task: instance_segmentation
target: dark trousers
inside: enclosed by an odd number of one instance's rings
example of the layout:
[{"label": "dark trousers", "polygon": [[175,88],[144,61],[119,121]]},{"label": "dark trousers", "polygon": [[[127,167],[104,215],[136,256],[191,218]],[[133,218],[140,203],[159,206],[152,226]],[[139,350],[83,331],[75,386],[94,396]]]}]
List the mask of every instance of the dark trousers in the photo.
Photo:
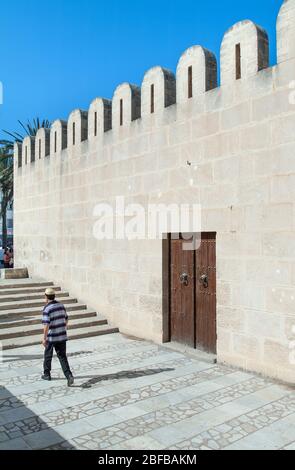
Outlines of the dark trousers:
[{"label": "dark trousers", "polygon": [[66,353],[66,341],[62,342],[56,343],[48,343],[45,349],[44,358],[44,375],[50,375],[51,371],[51,367],[53,355],[53,351],[55,348],[56,353],[61,365],[64,374],[66,378],[72,375],[68,361]]}]

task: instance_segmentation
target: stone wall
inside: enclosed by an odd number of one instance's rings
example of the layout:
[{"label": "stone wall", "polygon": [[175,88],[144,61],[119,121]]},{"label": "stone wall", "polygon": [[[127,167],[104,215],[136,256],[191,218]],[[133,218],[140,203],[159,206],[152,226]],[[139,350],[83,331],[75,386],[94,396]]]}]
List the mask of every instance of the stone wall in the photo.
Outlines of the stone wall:
[{"label": "stone wall", "polygon": [[[117,196],[124,196],[127,203],[139,203],[146,207],[148,203],[200,203],[202,208],[202,230],[217,232],[217,285],[218,360],[294,383],[295,375],[290,346],[294,339],[295,311],[295,95],[289,84],[295,79],[295,0],[283,2],[278,21],[278,65],[269,68],[267,32],[248,21],[238,23],[225,34],[221,49],[221,86],[217,87],[216,59],[212,53],[198,46],[188,49],[180,59],[176,75],[160,67],[153,68],[145,74],[141,88],[124,83],[117,88],[112,101],[98,98],[91,105],[88,113],[78,110],[71,113],[68,122],[55,121],[50,132],[41,130],[35,139],[26,138],[22,147],[15,147],[15,253],[17,266],[28,266],[31,275],[46,278],[62,284],[103,314],[124,332],[159,342],[163,340],[162,294],[162,240],[96,240],[92,234],[96,218],[94,209],[98,203],[113,202]],[[241,46],[241,79],[236,79],[236,44]],[[191,65],[193,98],[188,99],[188,69]],[[151,114],[151,85],[154,85],[154,106]]]}]

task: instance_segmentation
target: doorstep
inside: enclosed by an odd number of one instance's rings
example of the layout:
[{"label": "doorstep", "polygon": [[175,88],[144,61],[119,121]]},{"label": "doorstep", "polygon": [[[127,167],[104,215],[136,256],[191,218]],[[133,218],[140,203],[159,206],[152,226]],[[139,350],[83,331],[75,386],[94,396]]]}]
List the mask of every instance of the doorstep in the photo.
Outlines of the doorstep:
[{"label": "doorstep", "polygon": [[198,360],[212,364],[216,364],[217,362],[217,355],[205,352],[201,350],[195,349],[192,348],[178,343],[172,342],[168,343],[164,343],[159,347],[166,349],[172,350],[176,352],[179,352],[188,356],[194,359]]}]

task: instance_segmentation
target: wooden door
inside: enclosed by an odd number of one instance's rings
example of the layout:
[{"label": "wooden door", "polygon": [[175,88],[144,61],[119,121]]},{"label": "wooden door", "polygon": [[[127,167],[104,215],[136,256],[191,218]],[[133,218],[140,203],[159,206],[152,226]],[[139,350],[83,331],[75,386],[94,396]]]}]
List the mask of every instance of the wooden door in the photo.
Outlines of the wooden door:
[{"label": "wooden door", "polygon": [[170,245],[170,277],[170,299],[167,305],[170,312],[170,340],[215,354],[217,337],[216,332],[216,233],[202,233],[200,248],[196,250],[183,250],[185,241],[181,239],[171,240]]},{"label": "wooden door", "polygon": [[183,247],[185,242],[181,239],[175,240],[171,239],[171,294],[170,317],[171,322],[170,326],[171,330],[171,340],[191,347],[195,347],[195,286],[195,252],[191,250],[184,250]]},{"label": "wooden door", "polygon": [[205,351],[212,353],[216,353],[216,343],[217,339],[216,330],[216,233],[203,233],[200,247],[196,252],[196,333],[196,347]]}]

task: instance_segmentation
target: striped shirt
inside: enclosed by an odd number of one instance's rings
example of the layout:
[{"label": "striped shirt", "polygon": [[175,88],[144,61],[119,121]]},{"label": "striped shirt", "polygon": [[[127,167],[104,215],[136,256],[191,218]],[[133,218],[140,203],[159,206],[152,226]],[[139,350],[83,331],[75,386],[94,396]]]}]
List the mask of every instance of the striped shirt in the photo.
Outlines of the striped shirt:
[{"label": "striped shirt", "polygon": [[52,301],[45,306],[43,310],[43,316],[42,321],[43,325],[49,325],[49,329],[47,337],[49,343],[56,343],[66,341],[68,340],[67,335],[66,323],[68,318],[64,305],[56,301]]}]

